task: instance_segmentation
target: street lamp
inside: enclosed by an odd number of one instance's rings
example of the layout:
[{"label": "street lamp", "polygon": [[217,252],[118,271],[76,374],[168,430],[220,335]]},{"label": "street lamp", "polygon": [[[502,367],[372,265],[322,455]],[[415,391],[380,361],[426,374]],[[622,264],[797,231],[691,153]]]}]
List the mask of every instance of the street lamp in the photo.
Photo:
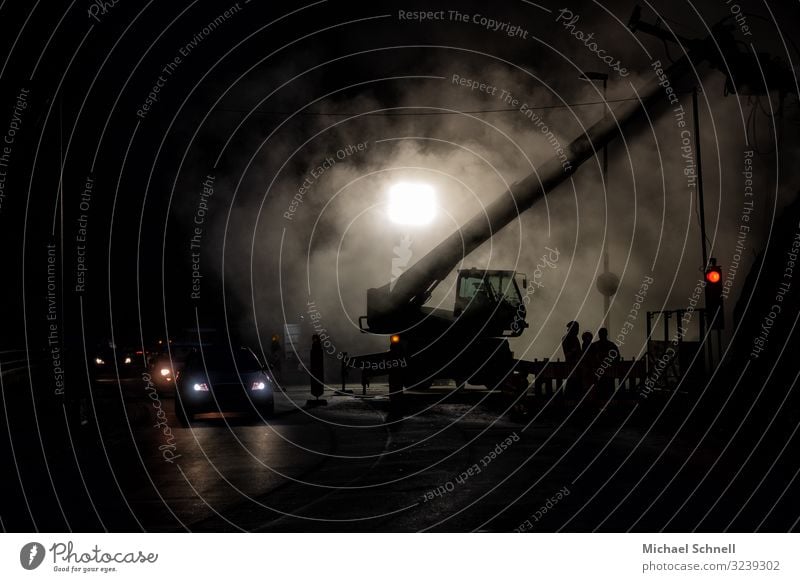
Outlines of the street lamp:
[{"label": "street lamp", "polygon": [[436,199],[433,187],[423,183],[401,182],[393,185],[389,191],[389,205],[388,212],[390,220],[395,224],[411,226],[423,226],[432,222],[436,215]]},{"label": "street lamp", "polygon": [[391,186],[389,190],[388,216],[391,222],[401,226],[398,242],[393,248],[393,254],[391,265],[390,291],[394,288],[395,283],[408,266],[412,256],[412,227],[420,227],[430,224],[436,216],[437,208],[435,192],[432,186],[424,183],[408,182],[399,182]]}]

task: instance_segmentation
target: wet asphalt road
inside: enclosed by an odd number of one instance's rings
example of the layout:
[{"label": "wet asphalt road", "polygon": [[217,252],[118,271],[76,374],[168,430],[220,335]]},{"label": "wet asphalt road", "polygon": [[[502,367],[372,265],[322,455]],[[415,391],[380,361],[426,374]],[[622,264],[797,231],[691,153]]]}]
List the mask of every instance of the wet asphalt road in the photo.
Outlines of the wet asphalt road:
[{"label": "wet asphalt road", "polygon": [[[276,415],[265,420],[242,415],[203,415],[182,429],[174,414],[175,398],[167,391],[160,392],[158,403],[149,398],[140,378],[96,381],[91,391],[89,423],[60,433],[45,428],[60,424],[65,413],[56,406],[39,406],[37,422],[22,414],[10,418],[12,484],[17,485],[2,512],[4,529],[147,531],[603,531],[713,530],[787,529],[798,514],[788,466],[775,465],[770,478],[759,484],[740,471],[742,455],[733,455],[725,432],[685,421],[694,401],[680,395],[644,403],[621,399],[604,408],[598,403],[540,399],[531,405],[528,417],[510,419],[503,396],[476,389],[433,388],[425,393],[407,395],[401,411],[391,408],[384,384],[371,387],[370,396],[326,394],[328,406],[306,408],[307,387],[292,386],[276,397]],[[158,407],[166,412],[159,422]]]}]

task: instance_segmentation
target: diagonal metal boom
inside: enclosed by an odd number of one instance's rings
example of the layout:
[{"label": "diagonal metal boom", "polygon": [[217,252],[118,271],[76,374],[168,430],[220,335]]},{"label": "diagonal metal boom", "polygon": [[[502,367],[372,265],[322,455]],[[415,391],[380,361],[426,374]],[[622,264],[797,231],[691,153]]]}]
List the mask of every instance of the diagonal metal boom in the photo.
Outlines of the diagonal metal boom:
[{"label": "diagonal metal boom", "polygon": [[558,157],[553,157],[534,172],[502,194],[403,273],[396,281],[391,291],[381,288],[380,293],[386,303],[378,310],[383,311],[411,305],[423,305],[433,290],[458,264],[465,257],[514,220],[537,201],[567,179],[584,163],[622,132],[642,119],[646,109],[667,106],[664,78],[671,84],[676,82],[690,70],[697,50],[693,50],[662,72],[666,77],[658,75],[654,66],[648,70],[652,78],[639,93],[641,100],[625,102],[613,109],[613,115],[606,115],[568,145],[565,149],[567,162]]}]

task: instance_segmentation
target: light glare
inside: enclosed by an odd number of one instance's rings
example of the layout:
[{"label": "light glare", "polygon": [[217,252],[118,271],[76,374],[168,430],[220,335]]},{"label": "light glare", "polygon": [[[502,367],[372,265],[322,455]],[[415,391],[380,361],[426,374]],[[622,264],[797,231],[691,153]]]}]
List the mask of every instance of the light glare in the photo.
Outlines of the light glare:
[{"label": "light glare", "polygon": [[426,225],[432,222],[436,214],[436,202],[434,190],[429,184],[402,182],[392,186],[389,192],[389,217],[392,222],[397,224],[419,226]]}]

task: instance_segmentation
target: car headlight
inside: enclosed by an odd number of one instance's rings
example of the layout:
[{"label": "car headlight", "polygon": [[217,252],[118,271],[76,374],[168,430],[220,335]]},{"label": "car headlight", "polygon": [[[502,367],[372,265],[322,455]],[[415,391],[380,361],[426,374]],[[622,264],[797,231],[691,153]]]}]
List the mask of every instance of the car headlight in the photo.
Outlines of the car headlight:
[{"label": "car headlight", "polygon": [[169,376],[170,372],[169,368],[161,368],[160,371],[161,376]]},{"label": "car headlight", "polygon": [[194,383],[193,387],[195,391],[208,391],[209,389],[207,384],[205,383]]},{"label": "car headlight", "polygon": [[265,388],[265,382],[261,381],[254,381],[251,387],[252,390],[264,390]]},{"label": "car headlight", "polygon": [[124,360],[124,364],[130,364],[132,363],[132,359],[129,357],[125,357]]},{"label": "car headlight", "polygon": [[96,365],[104,365],[105,363],[103,359],[99,358],[95,358],[95,361]]}]

